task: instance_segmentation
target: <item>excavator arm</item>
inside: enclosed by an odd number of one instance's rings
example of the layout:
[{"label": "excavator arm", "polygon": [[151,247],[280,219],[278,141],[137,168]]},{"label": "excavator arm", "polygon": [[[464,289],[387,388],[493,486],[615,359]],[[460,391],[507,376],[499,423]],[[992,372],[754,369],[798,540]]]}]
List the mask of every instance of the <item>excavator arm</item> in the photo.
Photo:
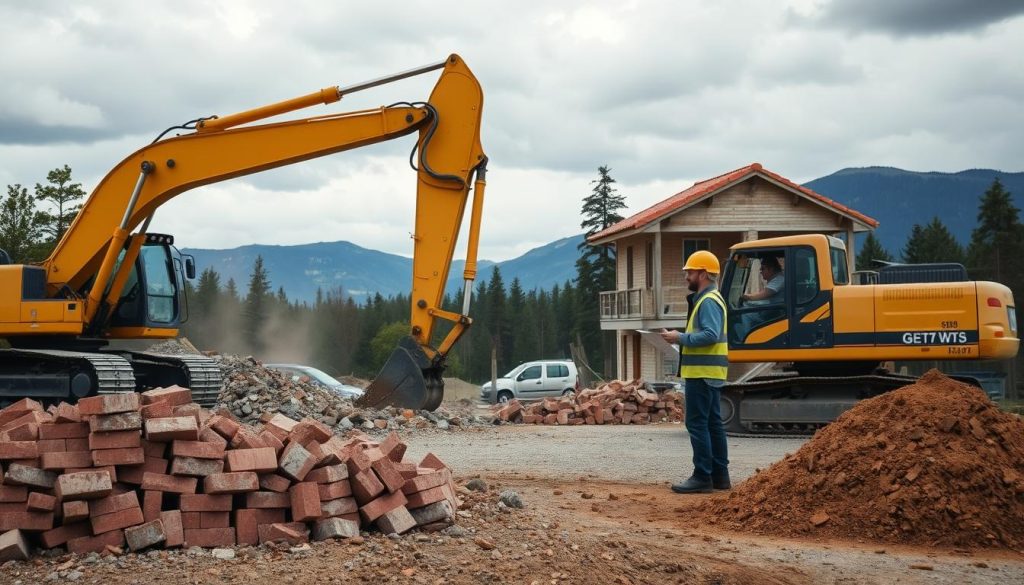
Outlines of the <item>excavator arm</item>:
[{"label": "excavator arm", "polygon": [[[475,271],[487,160],[479,138],[483,95],[479,84],[460,56],[452,55],[442,62],[345,88],[335,87],[229,116],[199,120],[194,133],[154,142],[124,159],[99,184],[45,264],[47,293],[51,297],[81,294],[83,332],[99,336],[113,337],[107,323],[156,209],[179,194],[201,186],[419,132],[416,156],[417,181],[410,331],[364,397],[367,405],[434,409],[440,404],[445,356],[471,322],[467,314]],[[443,71],[427,103],[401,103],[389,107],[264,124],[243,125],[317,104],[332,103],[349,93],[438,69]],[[471,185],[474,190],[465,272],[466,292],[461,314],[444,311],[441,304]],[[438,320],[453,321],[451,332],[436,348],[430,344]]]}]

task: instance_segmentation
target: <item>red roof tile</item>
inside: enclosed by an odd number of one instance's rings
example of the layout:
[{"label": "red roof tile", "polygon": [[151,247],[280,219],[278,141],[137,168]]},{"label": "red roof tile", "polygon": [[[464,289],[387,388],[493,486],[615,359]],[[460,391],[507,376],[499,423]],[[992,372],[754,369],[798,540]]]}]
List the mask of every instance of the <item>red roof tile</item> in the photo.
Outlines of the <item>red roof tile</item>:
[{"label": "red roof tile", "polygon": [[798,184],[782,176],[763,168],[761,164],[756,162],[707,180],[697,182],[692,186],[589,237],[588,241],[599,240],[628,230],[640,228],[683,208],[709,194],[746,179],[753,175],[760,175],[800,193],[874,228],[878,226],[878,221]]}]

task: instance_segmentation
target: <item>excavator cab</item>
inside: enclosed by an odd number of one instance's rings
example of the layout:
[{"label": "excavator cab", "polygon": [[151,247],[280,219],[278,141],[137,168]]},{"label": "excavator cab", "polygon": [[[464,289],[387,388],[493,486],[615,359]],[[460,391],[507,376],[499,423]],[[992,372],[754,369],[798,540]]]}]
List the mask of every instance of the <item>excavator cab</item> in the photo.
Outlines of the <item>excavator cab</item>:
[{"label": "excavator cab", "polygon": [[[154,333],[161,330],[176,330],[187,318],[187,300],[185,294],[185,280],[195,278],[195,263],[191,256],[181,254],[173,244],[173,236],[162,234],[147,234],[116,305],[111,311],[109,335],[118,336],[132,330]],[[123,251],[115,268],[116,272],[125,256]]]},{"label": "excavator cab", "polygon": [[792,347],[811,348],[831,347],[833,341],[831,310],[832,286],[849,284],[845,247],[840,240],[829,238],[829,262],[820,262],[815,247],[795,242],[761,248],[746,249],[734,252],[726,266],[721,285],[728,304],[729,316],[727,337],[731,348],[738,349],[754,348],[763,349]]}]

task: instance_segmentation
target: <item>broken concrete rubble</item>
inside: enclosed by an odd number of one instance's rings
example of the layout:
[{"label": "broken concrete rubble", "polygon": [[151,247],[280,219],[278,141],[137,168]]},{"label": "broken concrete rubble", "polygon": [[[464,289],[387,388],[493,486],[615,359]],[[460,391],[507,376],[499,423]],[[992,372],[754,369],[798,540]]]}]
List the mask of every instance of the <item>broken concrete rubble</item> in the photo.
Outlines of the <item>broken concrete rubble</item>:
[{"label": "broken concrete rubble", "polygon": [[[454,430],[466,427],[491,425],[494,417],[476,415],[472,404],[452,406],[456,411],[444,406],[433,412],[391,408],[378,410],[358,408],[349,400],[312,381],[303,379],[293,380],[291,376],[266,367],[254,357],[223,354],[210,355],[221,368],[224,384],[219,396],[217,407],[227,409],[236,420],[250,424],[267,423],[269,417],[279,413],[293,420],[311,418],[340,434],[353,428],[360,428],[374,435],[384,435],[393,430],[418,430],[423,429]],[[172,354],[193,353],[187,346],[175,340],[169,340],[152,347],[149,351]]]}]

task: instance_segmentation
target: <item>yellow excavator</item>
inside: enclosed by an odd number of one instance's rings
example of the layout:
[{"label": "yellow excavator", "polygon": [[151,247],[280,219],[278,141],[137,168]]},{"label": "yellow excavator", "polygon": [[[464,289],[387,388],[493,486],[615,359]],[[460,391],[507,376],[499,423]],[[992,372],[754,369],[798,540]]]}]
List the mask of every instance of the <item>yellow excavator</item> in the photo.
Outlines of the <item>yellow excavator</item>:
[{"label": "yellow excavator", "polygon": [[[895,374],[881,367],[884,362],[932,360],[997,360],[1014,358],[1019,348],[1015,303],[1010,288],[996,282],[970,281],[961,265],[894,265],[866,273],[868,283],[852,284],[844,241],[833,237],[813,233],[745,242],[732,246],[719,286],[728,306],[727,336],[730,362],[759,364],[722,388],[721,413],[727,431],[736,434],[798,434],[811,432],[833,420],[858,401],[915,382],[915,377]],[[771,296],[752,292],[768,289],[764,281],[770,277],[776,288]],[[978,385],[977,379],[962,377],[964,381]]]},{"label": "yellow excavator", "polygon": [[[180,356],[112,348],[110,340],[175,338],[185,310],[184,281],[195,276],[194,260],[177,252],[172,235],[149,233],[149,225],[160,206],[190,189],[273,168],[418,133],[410,159],[417,177],[410,329],[361,400],[368,406],[392,405],[433,411],[442,401],[445,356],[471,323],[468,313],[476,269],[487,160],[480,141],[483,92],[476,78],[458,54],[442,61],[355,85],[329,87],[303,96],[230,115],[199,118],[171,128],[120,162],[101,180],[48,259],[38,265],[0,265],[0,338],[6,339],[11,349],[0,350],[0,401],[29,397],[48,402],[174,384],[190,387],[198,403],[213,405],[222,383],[217,364],[205,356]],[[315,105],[334,103],[352,93],[432,71],[442,71],[427,102],[399,102],[385,107],[270,123],[253,123]],[[464,275],[465,291],[461,313],[446,311],[440,306],[471,187],[473,191]],[[440,320],[452,323],[447,335],[437,343],[433,337]],[[184,133],[167,138],[175,129]]]}]

